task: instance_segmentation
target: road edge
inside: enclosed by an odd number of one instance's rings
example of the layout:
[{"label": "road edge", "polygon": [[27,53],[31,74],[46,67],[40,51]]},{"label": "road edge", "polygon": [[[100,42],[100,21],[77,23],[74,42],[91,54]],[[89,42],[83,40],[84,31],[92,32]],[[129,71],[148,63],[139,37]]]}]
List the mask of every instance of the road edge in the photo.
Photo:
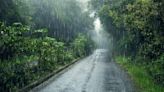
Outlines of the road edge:
[{"label": "road edge", "polygon": [[134,92],[140,92],[141,90],[135,82],[133,76],[129,74],[127,69],[122,66],[122,65],[118,63],[116,59],[114,58],[113,62],[117,65],[116,66],[120,68],[122,72],[124,72],[126,75],[128,79],[131,83],[132,88],[133,86]]},{"label": "road edge", "polygon": [[41,84],[45,82],[54,76],[57,75],[64,70],[66,70],[66,69],[71,67],[73,65],[80,61],[82,59],[86,57],[80,57],[82,58],[78,58],[72,61],[71,63],[59,68],[60,69],[55,70],[51,73],[44,77],[28,85],[18,91],[19,92],[29,92],[30,91]]}]

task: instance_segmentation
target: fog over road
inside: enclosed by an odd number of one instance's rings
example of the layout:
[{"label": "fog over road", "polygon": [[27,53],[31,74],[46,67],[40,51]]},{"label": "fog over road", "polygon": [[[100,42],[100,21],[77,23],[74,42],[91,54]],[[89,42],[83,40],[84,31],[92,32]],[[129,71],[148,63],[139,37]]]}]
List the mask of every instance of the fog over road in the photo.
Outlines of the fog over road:
[{"label": "fog over road", "polygon": [[135,92],[131,82],[128,77],[124,71],[120,69],[120,67],[111,60],[107,54],[108,53],[107,50],[103,49],[97,49],[93,54],[88,57],[81,60],[70,68],[71,69],[68,69],[63,73],[57,77],[50,79],[48,84],[46,83],[39,86],[38,87],[38,88],[33,90],[33,92]]}]

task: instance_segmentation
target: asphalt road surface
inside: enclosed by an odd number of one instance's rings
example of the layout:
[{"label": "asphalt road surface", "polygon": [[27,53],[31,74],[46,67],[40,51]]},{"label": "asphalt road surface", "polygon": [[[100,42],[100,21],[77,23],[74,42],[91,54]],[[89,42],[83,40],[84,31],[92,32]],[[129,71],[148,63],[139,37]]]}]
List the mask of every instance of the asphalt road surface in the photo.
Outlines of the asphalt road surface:
[{"label": "asphalt road surface", "polygon": [[46,83],[39,86],[32,90],[32,92],[136,92],[134,88],[133,84],[125,72],[115,63],[109,58],[109,55],[107,55],[108,51],[104,49],[97,49],[92,55],[79,61],[79,62],[74,65],[69,69],[65,71],[57,77],[51,79]]}]

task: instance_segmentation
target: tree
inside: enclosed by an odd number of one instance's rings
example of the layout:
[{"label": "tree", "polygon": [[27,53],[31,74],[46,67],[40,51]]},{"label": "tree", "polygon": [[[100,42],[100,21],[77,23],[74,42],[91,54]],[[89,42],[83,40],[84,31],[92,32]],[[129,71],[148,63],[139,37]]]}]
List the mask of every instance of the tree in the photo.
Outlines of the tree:
[{"label": "tree", "polygon": [[17,8],[15,5],[16,4],[12,1],[14,0],[1,0],[0,3],[0,21],[2,21],[6,23],[6,24],[10,24],[9,25],[14,23],[15,22],[23,22],[23,21],[20,16]]}]

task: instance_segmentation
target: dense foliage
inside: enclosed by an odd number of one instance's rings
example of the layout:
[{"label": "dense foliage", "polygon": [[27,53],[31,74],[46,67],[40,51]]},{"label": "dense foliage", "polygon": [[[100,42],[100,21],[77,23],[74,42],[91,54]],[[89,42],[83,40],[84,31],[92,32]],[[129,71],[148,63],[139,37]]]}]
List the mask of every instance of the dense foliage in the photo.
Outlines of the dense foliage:
[{"label": "dense foliage", "polygon": [[120,54],[126,56],[131,56],[134,62],[132,63],[138,63],[136,64],[144,65],[147,70],[147,72],[151,75],[155,82],[159,83],[164,86],[164,61],[163,57],[164,53],[164,23],[164,14],[163,10],[164,8],[164,4],[163,0],[104,0],[104,1],[103,5],[100,1],[102,0],[92,0],[93,4],[93,6],[97,5],[98,2],[101,7],[101,8],[97,9],[99,10],[99,15],[106,29],[109,33],[113,35],[114,39],[115,47],[114,54],[116,55]]},{"label": "dense foliage", "polygon": [[59,66],[64,65],[69,63],[73,60],[80,57],[87,55],[91,52],[92,45],[88,43],[92,41],[84,35],[80,34],[71,44],[70,42],[70,46],[66,46],[63,42],[59,42],[54,38],[49,37],[45,34],[47,34],[48,30],[44,29],[40,30],[35,30],[29,37],[28,33],[31,29],[28,27],[16,23],[11,26],[7,26],[3,23],[0,23],[0,31],[1,29],[0,40],[0,61],[0,76],[1,80],[0,83],[1,87],[0,90],[3,91],[11,91],[16,90],[23,87],[28,84],[40,78],[46,74],[58,68]]},{"label": "dense foliage", "polygon": [[78,4],[76,0],[54,0],[38,0],[0,0],[0,80],[0,92],[14,92],[41,78],[62,66],[70,63],[74,60],[81,57],[88,55],[92,52],[94,46],[90,36],[86,31],[92,28],[92,23],[93,19],[88,16],[88,12],[83,12],[81,8]]},{"label": "dense foliage", "polygon": [[0,3],[0,21],[3,21],[7,24],[13,24],[11,23],[21,21],[22,22],[21,18],[17,10],[19,9],[17,8],[12,0],[1,0]]},{"label": "dense foliage", "polygon": [[84,33],[89,30],[92,26],[93,21],[89,16],[88,12],[83,12],[83,11],[76,0],[14,0],[18,7],[18,11],[21,15],[24,20],[26,20],[26,24],[27,22],[32,28],[37,29],[47,28],[49,30],[48,34],[50,35],[48,36],[54,37],[58,40],[68,42],[73,40],[76,36],[80,32]]}]

